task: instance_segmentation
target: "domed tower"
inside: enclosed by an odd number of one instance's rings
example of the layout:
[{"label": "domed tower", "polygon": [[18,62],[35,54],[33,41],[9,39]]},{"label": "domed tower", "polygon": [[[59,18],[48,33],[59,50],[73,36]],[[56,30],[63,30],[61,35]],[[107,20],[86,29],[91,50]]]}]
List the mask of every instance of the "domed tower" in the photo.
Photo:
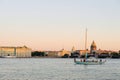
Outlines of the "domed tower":
[{"label": "domed tower", "polygon": [[73,46],[71,51],[74,52],[75,51],[75,47]]},{"label": "domed tower", "polygon": [[91,55],[92,54],[96,53],[97,47],[94,41],[93,41],[90,48],[91,48],[90,51]]}]

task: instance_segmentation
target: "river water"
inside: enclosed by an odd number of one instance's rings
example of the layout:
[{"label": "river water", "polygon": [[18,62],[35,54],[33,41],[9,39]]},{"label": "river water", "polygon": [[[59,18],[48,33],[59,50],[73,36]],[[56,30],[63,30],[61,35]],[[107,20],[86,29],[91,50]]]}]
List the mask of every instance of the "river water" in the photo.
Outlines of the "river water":
[{"label": "river water", "polygon": [[101,65],[76,65],[74,64],[73,59],[69,59],[55,58],[16,58],[12,59],[4,58],[0,58],[0,80],[120,80],[120,59],[105,59],[108,61],[105,64]]}]

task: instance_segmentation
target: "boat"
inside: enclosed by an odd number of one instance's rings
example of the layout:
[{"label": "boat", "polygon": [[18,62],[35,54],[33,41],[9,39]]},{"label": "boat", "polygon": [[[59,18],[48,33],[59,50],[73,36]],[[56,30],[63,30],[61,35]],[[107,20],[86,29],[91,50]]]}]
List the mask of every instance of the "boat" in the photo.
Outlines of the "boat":
[{"label": "boat", "polygon": [[74,60],[75,64],[86,65],[100,65],[105,63],[106,61],[105,59],[104,62],[101,58],[99,61],[96,57],[91,57],[87,58],[88,55],[86,50],[87,50],[86,46],[87,48],[87,30],[86,28],[85,41],[85,51],[86,55],[85,53],[85,58],[78,61],[77,61],[75,57]]},{"label": "boat", "polygon": [[77,64],[84,65],[100,65],[105,63],[106,61],[107,60],[102,61],[101,59],[99,60],[95,58],[91,58],[85,59],[82,60],[82,58],[80,61],[76,61],[76,58],[74,58],[74,62]]},{"label": "boat", "polygon": [[16,58],[16,56],[1,56],[1,58]]}]

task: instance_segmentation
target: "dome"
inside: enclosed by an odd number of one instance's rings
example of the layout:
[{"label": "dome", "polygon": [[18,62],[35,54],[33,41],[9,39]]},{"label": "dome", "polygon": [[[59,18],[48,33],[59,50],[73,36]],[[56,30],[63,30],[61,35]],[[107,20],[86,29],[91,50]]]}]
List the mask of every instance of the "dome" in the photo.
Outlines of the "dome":
[{"label": "dome", "polygon": [[94,41],[93,41],[91,45],[91,47],[96,47],[96,45]]}]

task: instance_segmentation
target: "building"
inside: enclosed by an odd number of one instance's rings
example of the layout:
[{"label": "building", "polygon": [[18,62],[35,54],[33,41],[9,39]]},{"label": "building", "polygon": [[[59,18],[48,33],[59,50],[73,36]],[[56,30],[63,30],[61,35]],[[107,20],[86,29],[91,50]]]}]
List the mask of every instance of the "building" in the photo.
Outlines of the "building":
[{"label": "building", "polygon": [[66,54],[70,56],[71,52],[64,49],[63,49],[58,52],[58,56],[62,57],[62,56],[66,55]]},{"label": "building", "polygon": [[76,51],[74,46],[73,45],[71,52],[72,53]]},{"label": "building", "polygon": [[93,41],[90,47],[90,50],[86,49],[87,50],[75,50],[74,53],[77,53],[79,57],[85,56],[87,53],[88,56],[93,55],[95,55],[97,52],[97,47],[94,41]]},{"label": "building", "polygon": [[94,41],[93,41],[90,48],[90,52],[91,54],[95,54],[97,50],[97,47]]},{"label": "building", "polygon": [[79,55],[86,55],[86,53],[89,54],[91,52],[88,50],[76,50],[77,53],[79,53]]},{"label": "building", "polygon": [[51,57],[54,58],[58,57],[58,51],[45,51],[45,52],[47,55],[47,57]]},{"label": "building", "polygon": [[16,57],[24,58],[31,57],[31,52],[33,51],[29,48],[25,46],[21,47],[11,47],[7,46],[7,48],[5,45],[4,47],[0,47],[0,57],[12,56],[11,57],[13,56]]}]

